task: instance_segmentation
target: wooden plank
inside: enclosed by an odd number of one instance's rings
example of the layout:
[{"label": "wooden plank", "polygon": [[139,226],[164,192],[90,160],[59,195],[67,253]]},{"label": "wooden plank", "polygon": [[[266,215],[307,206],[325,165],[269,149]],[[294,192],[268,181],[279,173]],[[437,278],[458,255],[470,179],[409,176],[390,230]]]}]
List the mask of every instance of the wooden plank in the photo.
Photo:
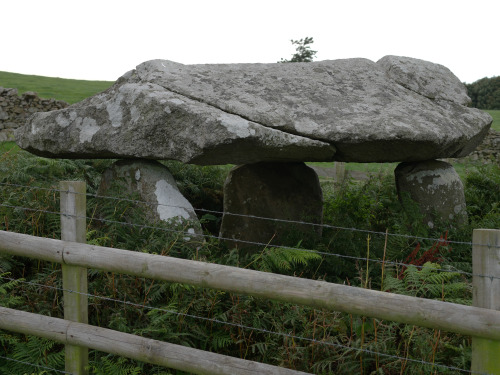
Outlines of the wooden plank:
[{"label": "wooden plank", "polygon": [[[331,283],[213,264],[124,250],[67,242],[61,242],[53,251],[64,251],[64,261],[69,264],[166,281],[189,284],[201,287],[227,291],[336,311],[345,312],[403,323],[444,330],[492,340],[500,340],[500,312],[493,310],[395,294]],[[40,246],[46,239],[20,234],[0,231],[0,251],[11,254],[21,246],[17,243],[21,241],[26,248]]]},{"label": "wooden plank", "polygon": [[343,162],[334,162],[335,174],[335,180],[336,182],[340,182],[343,181],[345,174],[345,163]]},{"label": "wooden plank", "polygon": [[141,337],[95,326],[58,319],[21,311],[0,307],[0,328],[16,332],[44,337],[67,345],[80,346],[122,356],[149,363],[192,373],[207,375],[223,374],[231,375],[235,374],[248,375],[260,374],[277,375],[298,375],[306,373],[213,353]]},{"label": "wooden plank", "polygon": [[[473,233],[473,250],[472,254],[473,258],[473,305],[478,307],[500,311],[500,230],[486,229],[476,229]],[[481,338],[472,338],[472,358],[471,371],[479,373],[500,374],[500,340],[493,340]],[[492,277],[484,277],[479,275],[494,276]]]},{"label": "wooden plank", "polygon": [[[61,234],[61,240],[82,243],[86,243],[86,186],[85,182],[79,181],[60,181],[60,192]],[[88,297],[84,295],[88,293],[87,268],[72,265],[62,264],[63,289],[64,305],[64,318],[70,321],[84,323],[88,323]],[[65,355],[66,371],[78,375],[83,375],[88,374],[88,348],[70,345],[66,345],[65,350]],[[72,293],[73,291],[84,294]]]},{"label": "wooden plank", "polygon": [[59,240],[46,238],[40,241],[35,237],[30,241],[29,236],[12,232],[8,232],[0,231],[1,241],[0,248],[0,252],[7,254],[37,259],[63,264],[63,251],[65,243]]}]

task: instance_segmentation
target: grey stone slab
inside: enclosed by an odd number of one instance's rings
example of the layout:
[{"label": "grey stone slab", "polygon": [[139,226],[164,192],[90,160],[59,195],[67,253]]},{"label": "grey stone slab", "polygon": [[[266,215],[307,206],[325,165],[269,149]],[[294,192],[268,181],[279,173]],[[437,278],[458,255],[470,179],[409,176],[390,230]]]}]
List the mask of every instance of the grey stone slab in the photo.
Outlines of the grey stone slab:
[{"label": "grey stone slab", "polygon": [[388,55],[377,63],[361,58],[304,63],[185,65],[165,60],[154,60],[143,63],[122,77],[107,91],[60,111],[48,114],[35,114],[16,135],[20,146],[43,156],[66,157],[115,157],[161,159],[173,159],[196,164],[246,164],[261,161],[322,161],[373,162],[412,161],[464,156],[474,150],[487,133],[492,121],[488,114],[464,105],[468,102],[463,85],[446,67],[421,60]]},{"label": "grey stone slab", "polygon": [[292,161],[309,160],[313,161],[332,160],[335,150],[330,144],[266,127],[259,124],[182,95],[177,94],[153,83],[132,82],[122,79],[108,90],[62,110],[34,114],[16,134],[18,146],[36,154],[47,157],[80,158],[116,158],[171,159],[200,165],[236,163],[250,163],[265,160]]}]

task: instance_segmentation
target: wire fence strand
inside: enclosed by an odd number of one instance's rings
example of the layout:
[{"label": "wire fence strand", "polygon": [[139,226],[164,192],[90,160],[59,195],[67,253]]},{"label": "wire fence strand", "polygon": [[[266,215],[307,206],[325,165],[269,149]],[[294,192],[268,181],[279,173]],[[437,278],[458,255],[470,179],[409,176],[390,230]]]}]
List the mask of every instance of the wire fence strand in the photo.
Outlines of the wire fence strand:
[{"label": "wire fence strand", "polygon": [[[396,356],[367,349],[354,347],[295,335],[283,332],[277,332],[236,323],[184,313],[172,310],[106,297],[40,284],[0,276],[0,278],[24,283],[41,287],[85,295],[90,298],[94,298],[144,309],[155,310],[177,315],[250,330],[258,332],[280,336],[338,348],[383,357],[456,371],[467,373],[477,373],[456,367],[433,363],[427,361]],[[287,220],[251,215],[247,215],[203,209],[195,209],[195,211],[221,215],[229,215],[294,224],[309,225],[338,230],[343,230],[370,234],[405,238],[410,239],[431,241],[446,244],[457,244],[470,246],[477,245],[492,247],[499,247],[495,245],[475,244],[471,242],[454,241],[441,238],[433,238],[368,230],[352,228],[294,220]],[[271,247],[311,252],[319,255],[340,257],[355,260],[376,262],[385,265],[390,265],[420,268],[424,267],[406,263],[377,259],[369,259],[365,258],[306,249],[301,249],[285,246],[273,246]],[[167,231],[186,236],[192,236],[192,233],[156,226],[132,223],[93,217],[68,215],[75,217],[98,221],[147,229]],[[107,199],[154,206],[161,205],[175,207],[180,206],[169,205],[130,199],[120,197],[104,196],[86,193],[87,196],[98,199]],[[228,238],[223,238],[211,235],[203,234],[203,238],[211,238],[219,240],[225,240],[260,246],[269,246],[264,243]],[[33,189],[38,189],[55,192],[75,193],[58,189],[5,183],[0,183],[0,185]],[[52,211],[5,204],[1,202],[0,206],[16,209],[26,210],[58,215],[62,213]],[[476,276],[496,279],[500,278],[492,275],[480,275],[458,270],[452,270],[442,269],[441,272],[454,272],[469,276]],[[61,373],[69,373],[50,368],[45,368]],[[34,364],[25,363],[43,368],[45,367]]]},{"label": "wire fence strand", "polygon": [[354,347],[342,344],[304,337],[283,332],[278,332],[237,323],[229,322],[217,319],[204,317],[192,314],[184,313],[169,309],[159,307],[155,307],[144,304],[138,304],[133,302],[81,292],[71,290],[48,285],[30,282],[20,279],[16,279],[0,275],[0,279],[8,280],[59,291],[73,293],[88,297],[125,305],[132,307],[164,312],[179,316],[206,321],[222,325],[230,326],[262,333],[305,341],[316,344],[354,351],[361,353],[419,364],[437,367],[449,370],[457,371],[465,373],[478,374],[483,374],[468,370],[442,364],[384,353],[368,349]]},{"label": "wire fence strand", "polygon": [[7,357],[0,355],[0,358],[9,361],[22,364],[27,365],[34,367],[52,371],[64,374],[67,374],[74,375],[74,373],[61,370],[41,365],[36,364],[29,362],[18,360],[13,358]]},{"label": "wire fence strand", "polygon": [[[349,231],[377,235],[419,240],[424,241],[441,242],[445,242],[449,244],[468,245],[476,245],[471,242],[464,241],[444,240],[441,238],[437,238],[420,236],[369,230],[350,227],[337,226],[328,224],[308,222],[309,221],[291,220],[275,218],[262,216],[243,214],[199,208],[192,208],[196,211],[222,215],[226,215],[278,222],[292,224],[306,225],[324,228]],[[86,193],[70,192],[66,190],[63,191],[59,189],[6,183],[0,183],[0,185],[15,187],[21,187],[31,189],[36,189],[62,193],[60,192],[84,195],[94,198],[101,199],[106,199],[153,206],[162,206],[176,208],[186,208],[182,206],[173,205],[156,202],[150,202],[126,198]]]},{"label": "wire fence strand", "polygon": [[[243,244],[275,248],[313,253],[322,256],[329,256],[366,262],[366,261],[383,265],[387,265],[407,267],[412,267],[423,270],[424,266],[401,262],[382,259],[378,259],[358,257],[349,255],[320,251],[316,250],[292,247],[288,246],[276,245],[271,246],[267,243],[216,236],[208,234],[201,234],[200,237],[224,241],[238,242]],[[148,225],[106,219],[94,217],[70,215],[66,214],[66,216],[90,220],[99,221],[105,223],[114,224],[152,230],[158,230],[178,234],[187,237],[196,237],[191,233],[186,231],[182,231],[170,228]],[[500,276],[476,274],[457,269],[449,269],[437,268],[437,272],[457,273],[469,277],[475,276],[492,279],[500,279]],[[57,215],[62,215],[60,212],[17,206],[0,203],[0,206],[16,209],[39,212]]]}]

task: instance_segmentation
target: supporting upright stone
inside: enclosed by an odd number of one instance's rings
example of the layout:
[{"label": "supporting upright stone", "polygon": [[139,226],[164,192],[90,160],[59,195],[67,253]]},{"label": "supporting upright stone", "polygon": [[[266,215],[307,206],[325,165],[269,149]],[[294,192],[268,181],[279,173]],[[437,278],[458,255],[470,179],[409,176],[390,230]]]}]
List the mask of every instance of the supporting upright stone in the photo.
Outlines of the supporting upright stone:
[{"label": "supporting upright stone", "polygon": [[125,196],[136,196],[138,201],[147,202],[143,205],[145,218],[150,221],[161,220],[176,225],[180,231],[185,232],[183,239],[197,242],[202,240],[202,232],[201,225],[191,204],[180,192],[174,179],[167,167],[157,161],[139,160],[119,160],[104,172],[98,191],[99,196],[115,195],[119,192]]},{"label": "supporting upright stone", "polygon": [[287,163],[262,162],[235,167],[231,170],[224,185],[224,214],[220,231],[220,235],[231,247],[248,248],[252,244],[236,240],[262,243],[281,244],[297,244],[301,239],[305,239],[321,234],[321,226],[315,225],[294,223],[272,220],[275,219],[301,221],[318,224],[322,224],[323,197],[317,174],[303,163]]},{"label": "supporting upright stone", "polygon": [[408,194],[410,198],[418,204],[425,217],[425,222],[432,228],[436,219],[442,221],[449,222],[455,225],[461,225],[467,223],[467,217],[466,206],[463,183],[451,164],[441,161],[431,160],[422,162],[406,162],[399,164],[395,170],[395,176],[398,193],[400,200],[404,194]]}]

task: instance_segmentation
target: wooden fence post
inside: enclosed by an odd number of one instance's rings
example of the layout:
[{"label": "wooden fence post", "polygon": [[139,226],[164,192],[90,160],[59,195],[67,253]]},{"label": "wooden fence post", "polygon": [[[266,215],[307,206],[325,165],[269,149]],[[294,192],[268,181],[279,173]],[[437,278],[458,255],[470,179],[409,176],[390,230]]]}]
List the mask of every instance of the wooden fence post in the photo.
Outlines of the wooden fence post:
[{"label": "wooden fence post", "polygon": [[345,174],[345,163],[343,162],[334,162],[335,176],[335,182],[339,182],[343,181]]},{"label": "wooden fence post", "polygon": [[[79,181],[60,181],[61,240],[65,241],[86,243],[86,186],[85,182]],[[84,323],[88,323],[88,296],[70,292],[88,293],[87,284],[87,269],[83,267],[73,266],[62,264],[64,308],[64,319],[75,322]],[[88,348],[69,345],[65,345],[65,367],[66,371],[76,375],[84,375],[88,374]]]},{"label": "wooden fence post", "polygon": [[[500,310],[500,230],[488,229],[477,229],[473,231],[473,251],[472,255],[473,271],[473,306],[484,308],[495,310]],[[472,357],[471,370],[474,372],[492,374],[500,374],[500,341],[496,341],[480,338],[472,337]]]}]

